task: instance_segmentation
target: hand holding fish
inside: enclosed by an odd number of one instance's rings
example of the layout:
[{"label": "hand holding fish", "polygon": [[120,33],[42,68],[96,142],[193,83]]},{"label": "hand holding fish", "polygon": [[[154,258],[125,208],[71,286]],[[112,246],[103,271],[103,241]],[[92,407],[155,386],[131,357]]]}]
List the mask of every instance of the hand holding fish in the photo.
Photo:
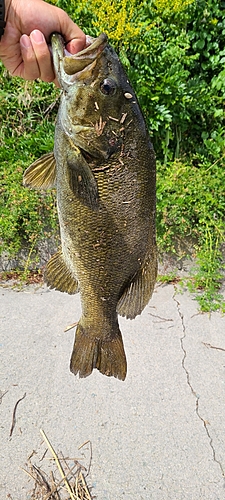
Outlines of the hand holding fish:
[{"label": "hand holding fish", "polygon": [[5,66],[13,76],[18,76],[28,80],[34,80],[39,78],[47,82],[51,82],[55,80],[55,74],[51,56],[48,46],[49,39],[52,32],[58,32],[62,33],[67,44],[67,50],[73,54],[85,48],[86,37],[80,28],[74,23],[64,11],[41,0],[5,0],[5,18],[6,24],[4,32],[0,42],[0,58]]}]

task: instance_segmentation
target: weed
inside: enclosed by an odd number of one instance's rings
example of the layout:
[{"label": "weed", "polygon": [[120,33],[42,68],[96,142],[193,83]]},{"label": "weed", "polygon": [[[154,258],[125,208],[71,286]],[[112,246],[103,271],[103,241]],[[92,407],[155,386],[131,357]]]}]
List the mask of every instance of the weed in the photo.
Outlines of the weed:
[{"label": "weed", "polygon": [[163,284],[172,284],[179,283],[181,280],[177,274],[177,272],[175,271],[171,271],[170,273],[162,275],[160,273],[157,278],[157,281]]}]

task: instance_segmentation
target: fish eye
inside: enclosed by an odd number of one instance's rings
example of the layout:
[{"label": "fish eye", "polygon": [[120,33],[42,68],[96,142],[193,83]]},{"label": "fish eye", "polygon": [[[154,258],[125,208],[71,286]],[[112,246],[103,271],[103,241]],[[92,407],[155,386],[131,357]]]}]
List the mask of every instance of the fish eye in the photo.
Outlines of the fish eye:
[{"label": "fish eye", "polygon": [[103,94],[106,95],[111,95],[115,94],[117,87],[116,83],[114,80],[106,78],[100,85],[100,89]]}]

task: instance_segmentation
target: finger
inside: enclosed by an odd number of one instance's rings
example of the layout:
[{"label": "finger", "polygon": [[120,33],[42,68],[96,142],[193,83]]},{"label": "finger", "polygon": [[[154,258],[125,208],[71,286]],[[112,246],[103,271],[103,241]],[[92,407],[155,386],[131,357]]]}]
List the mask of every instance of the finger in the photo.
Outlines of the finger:
[{"label": "finger", "polygon": [[67,43],[66,48],[70,54],[75,54],[81,50],[85,49],[86,45],[86,35],[84,40],[83,36],[82,38],[75,38],[69,42]]},{"label": "finger", "polygon": [[68,51],[72,54],[76,54],[78,52],[82,50],[86,47],[86,35],[85,37],[85,43],[83,39],[84,38],[80,38],[74,39],[67,43],[66,47],[67,51]]},{"label": "finger", "polygon": [[41,31],[35,30],[30,33],[30,38],[33,49],[39,69],[39,78],[44,81],[49,82],[53,81],[55,77],[55,73],[54,73],[51,55],[47,44],[44,36]]},{"label": "finger", "polygon": [[60,9],[58,10],[59,14],[59,24],[60,22],[59,30],[68,45],[67,50],[73,54],[78,52],[86,47],[86,36],[84,32],[77,26],[65,12]]},{"label": "finger", "polygon": [[32,46],[30,38],[26,35],[22,35],[20,39],[20,45],[23,62],[23,64],[21,68],[20,75],[23,78],[29,80],[34,80],[40,77],[40,72],[35,53]]}]

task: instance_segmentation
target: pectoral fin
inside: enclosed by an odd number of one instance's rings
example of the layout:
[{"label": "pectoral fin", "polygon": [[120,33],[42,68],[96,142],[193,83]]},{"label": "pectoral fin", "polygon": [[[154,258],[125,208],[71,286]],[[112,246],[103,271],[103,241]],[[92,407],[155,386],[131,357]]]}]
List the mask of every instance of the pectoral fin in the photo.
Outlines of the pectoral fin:
[{"label": "pectoral fin", "polygon": [[69,171],[69,178],[70,186],[75,195],[83,204],[87,206],[93,210],[97,210],[99,205],[99,201],[98,188],[96,180],[88,164],[78,148],[73,148],[72,152],[68,154],[67,159],[67,163]]},{"label": "pectoral fin", "polygon": [[23,184],[30,187],[34,188],[43,189],[48,189],[54,186],[56,179],[56,163],[55,158],[53,153],[49,153],[44,155],[39,159],[32,163],[27,169],[24,174],[23,179]]},{"label": "pectoral fin", "polygon": [[44,276],[46,284],[50,287],[49,288],[58,290],[62,292],[66,292],[69,294],[74,294],[78,292],[79,286],[77,281],[72,274],[65,263],[61,249],[54,254],[48,262],[47,265]]},{"label": "pectoral fin", "polygon": [[144,308],[148,303],[151,297],[153,292],[157,274],[157,252],[154,248],[145,258],[143,264],[128,286],[124,291],[121,297],[118,302],[117,307],[117,311],[119,315],[127,317],[129,319],[133,319],[142,312]]}]

